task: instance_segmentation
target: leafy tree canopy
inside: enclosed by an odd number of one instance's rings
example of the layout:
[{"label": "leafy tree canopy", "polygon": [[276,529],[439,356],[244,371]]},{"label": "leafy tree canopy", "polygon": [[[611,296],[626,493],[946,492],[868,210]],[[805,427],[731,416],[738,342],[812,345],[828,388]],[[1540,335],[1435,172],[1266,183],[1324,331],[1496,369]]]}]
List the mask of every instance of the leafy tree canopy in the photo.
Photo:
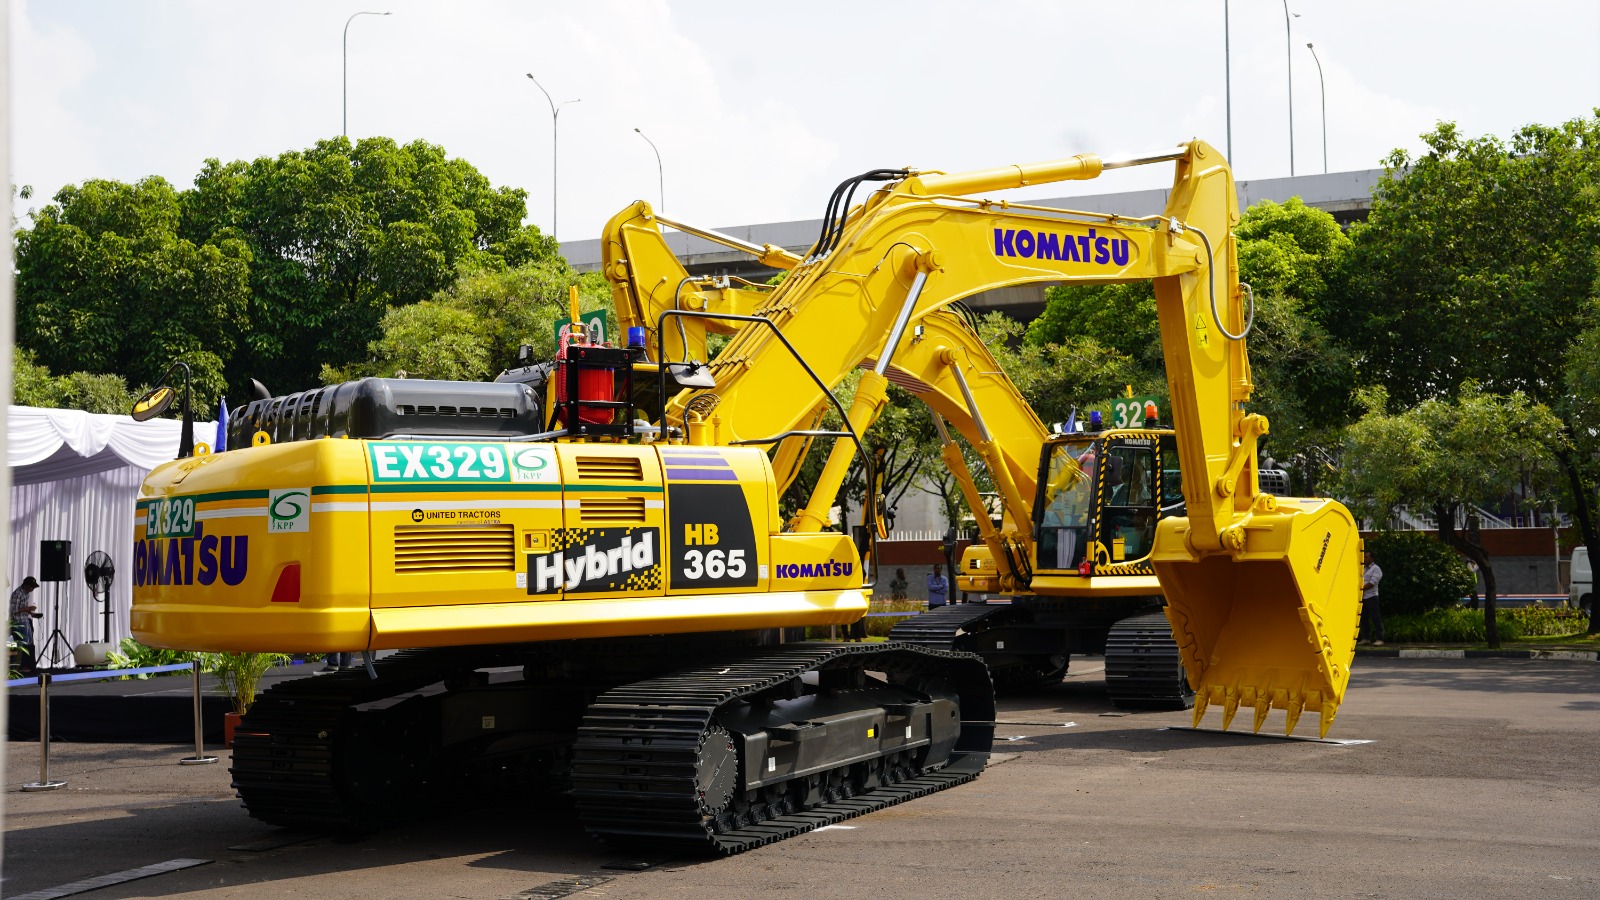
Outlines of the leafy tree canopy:
[{"label": "leafy tree canopy", "polygon": [[1494,392],[1523,391],[1536,400],[1552,404],[1560,392],[1567,351],[1575,335],[1591,322],[1589,304],[1600,269],[1600,190],[1600,117],[1587,117],[1556,126],[1528,125],[1506,142],[1492,136],[1469,138],[1448,122],[1423,137],[1428,150],[1416,159],[1399,150],[1390,156],[1367,223],[1351,228],[1351,246],[1320,311],[1323,323],[1349,346],[1359,349],[1363,377],[1384,386],[1400,404],[1451,393],[1469,379]]},{"label": "leafy tree canopy", "polygon": [[31,352],[17,347],[12,360],[12,403],[24,406],[77,409],[93,413],[125,415],[142,391],[132,391],[121,377],[109,374],[94,374],[80,371],[60,376],[52,375],[48,368],[36,363]]},{"label": "leafy tree canopy", "polygon": [[522,190],[495,186],[472,166],[423,141],[400,145],[388,138],[367,138],[354,145],[341,136],[308,148],[248,162],[207,160],[191,189],[180,192],[156,176],[132,184],[95,180],[64,188],[18,235],[18,341],[50,369],[114,373],[136,382],[154,380],[174,357],[189,361],[202,399],[211,404],[227,384],[258,376],[287,391],[310,385],[324,364],[342,366],[362,361],[388,310],[409,306],[451,287],[461,272],[499,273],[534,263],[564,267],[553,240],[522,224],[527,198]]},{"label": "leafy tree canopy", "polygon": [[[1346,431],[1338,489],[1358,514],[1385,522],[1400,504],[1434,517],[1442,540],[1478,563],[1486,582],[1486,627],[1491,645],[1499,641],[1494,619],[1495,579],[1490,560],[1479,539],[1476,507],[1494,503],[1513,492],[1522,477],[1543,478],[1554,465],[1549,436],[1559,434],[1561,424],[1549,410],[1520,393],[1491,395],[1470,382],[1462,385],[1455,399],[1431,398],[1391,414],[1386,408],[1388,396],[1380,387],[1363,394],[1368,411]],[[1464,513],[1468,527],[1464,534],[1456,528],[1458,513]]]}]

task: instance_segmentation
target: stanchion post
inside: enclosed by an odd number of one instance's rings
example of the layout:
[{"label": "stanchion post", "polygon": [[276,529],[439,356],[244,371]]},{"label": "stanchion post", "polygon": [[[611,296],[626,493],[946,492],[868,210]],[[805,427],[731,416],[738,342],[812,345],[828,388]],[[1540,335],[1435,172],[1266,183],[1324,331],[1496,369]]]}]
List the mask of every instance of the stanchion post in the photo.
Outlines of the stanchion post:
[{"label": "stanchion post", "polygon": [[51,676],[49,672],[39,672],[40,696],[40,710],[39,715],[41,760],[39,781],[31,783],[25,783],[21,789],[26,792],[51,791],[67,786],[65,781],[52,781],[49,776],[49,761],[50,731],[48,690]]},{"label": "stanchion post", "polygon": [[216,756],[204,756],[202,714],[201,671],[201,661],[197,658],[192,661],[195,751],[193,756],[180,759],[181,765],[196,765],[213,764],[219,761]]}]

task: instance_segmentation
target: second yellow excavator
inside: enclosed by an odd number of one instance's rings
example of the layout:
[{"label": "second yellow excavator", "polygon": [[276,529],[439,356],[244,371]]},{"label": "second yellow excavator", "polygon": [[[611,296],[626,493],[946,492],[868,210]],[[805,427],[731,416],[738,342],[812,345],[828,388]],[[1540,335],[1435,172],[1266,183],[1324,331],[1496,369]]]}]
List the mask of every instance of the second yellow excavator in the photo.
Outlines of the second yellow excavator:
[{"label": "second yellow excavator", "polygon": [[[1002,685],[1059,678],[1071,653],[1105,654],[1108,687],[1118,705],[1166,708],[1220,704],[1226,725],[1240,704],[1251,707],[1259,730],[1270,708],[1284,709],[1290,732],[1304,708],[1318,712],[1326,734],[1347,681],[1358,616],[1360,537],[1348,512],[1334,500],[1285,498],[1261,490],[1255,445],[1268,423],[1245,409],[1253,387],[1244,341],[1253,324],[1253,299],[1238,279],[1233,232],[1239,214],[1231,172],[1216,150],[1197,141],[1170,153],[1106,163],[1092,157],[958,174],[877,169],[839,185],[817,243],[806,259],[661,217],[640,201],[612,218],[604,233],[604,266],[621,317],[650,329],[656,352],[696,367],[704,331],[683,333],[682,322],[728,327],[747,309],[771,322],[831,388],[854,368],[864,369],[849,420],[858,431],[873,423],[893,382],[926,403],[945,442],[944,457],[974,511],[988,509],[946,424],[954,425],[985,462],[1004,503],[1001,524],[976,516],[982,539],[962,560],[958,579],[963,590],[1004,595],[1010,603],[945,608],[898,625],[890,638],[926,646],[979,652]],[[1112,283],[1154,281],[1175,426],[1050,435],[1005,376],[964,315],[959,301],[981,292],[1026,283]],[[760,434],[790,435],[773,454],[775,471],[791,479],[827,406],[771,333],[740,333],[706,369],[715,387],[679,392],[669,409],[699,441],[734,442]],[[1178,164],[1174,188],[1162,215],[1130,217],[971,199],[969,195],[1059,180],[1097,177],[1103,170],[1167,161]],[[662,224],[745,252],[793,274],[770,296],[703,285],[680,267],[660,235]],[[821,528],[854,448],[838,442],[807,508],[788,527],[797,533]],[[870,181],[890,182],[853,211],[848,198]]]}]

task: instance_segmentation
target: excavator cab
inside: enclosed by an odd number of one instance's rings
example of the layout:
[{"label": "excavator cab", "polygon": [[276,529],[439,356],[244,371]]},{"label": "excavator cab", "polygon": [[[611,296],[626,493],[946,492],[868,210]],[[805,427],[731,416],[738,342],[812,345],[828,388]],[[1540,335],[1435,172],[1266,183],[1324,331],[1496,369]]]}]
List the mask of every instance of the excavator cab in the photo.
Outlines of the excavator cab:
[{"label": "excavator cab", "polygon": [[[1042,446],[1033,515],[1034,555],[1031,564],[1036,576],[1049,580],[1071,577],[1074,594],[1104,590],[1119,595],[1160,593],[1149,559],[1159,519],[1186,514],[1178,466],[1175,432],[1170,428],[1151,427],[1055,434]],[[959,570],[962,590],[993,592],[996,588],[984,575],[995,571],[988,547],[976,543],[966,550]]]},{"label": "excavator cab", "polygon": [[1035,571],[1074,574],[1153,574],[1148,562],[1158,518],[1184,513],[1181,486],[1175,462],[1175,436],[1170,428],[1059,435],[1048,440],[1042,450],[1034,526],[1036,545]]}]

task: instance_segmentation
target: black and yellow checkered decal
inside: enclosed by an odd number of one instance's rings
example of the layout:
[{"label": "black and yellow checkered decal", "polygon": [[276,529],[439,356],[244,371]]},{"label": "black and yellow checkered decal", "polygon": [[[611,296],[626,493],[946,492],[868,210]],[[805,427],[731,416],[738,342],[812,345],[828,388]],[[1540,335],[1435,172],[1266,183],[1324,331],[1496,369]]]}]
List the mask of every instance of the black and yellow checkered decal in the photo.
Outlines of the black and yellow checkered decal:
[{"label": "black and yellow checkered decal", "polygon": [[633,592],[660,591],[662,584],[660,528],[579,528],[558,530],[554,536],[552,552],[527,554],[527,590],[529,594]]}]

